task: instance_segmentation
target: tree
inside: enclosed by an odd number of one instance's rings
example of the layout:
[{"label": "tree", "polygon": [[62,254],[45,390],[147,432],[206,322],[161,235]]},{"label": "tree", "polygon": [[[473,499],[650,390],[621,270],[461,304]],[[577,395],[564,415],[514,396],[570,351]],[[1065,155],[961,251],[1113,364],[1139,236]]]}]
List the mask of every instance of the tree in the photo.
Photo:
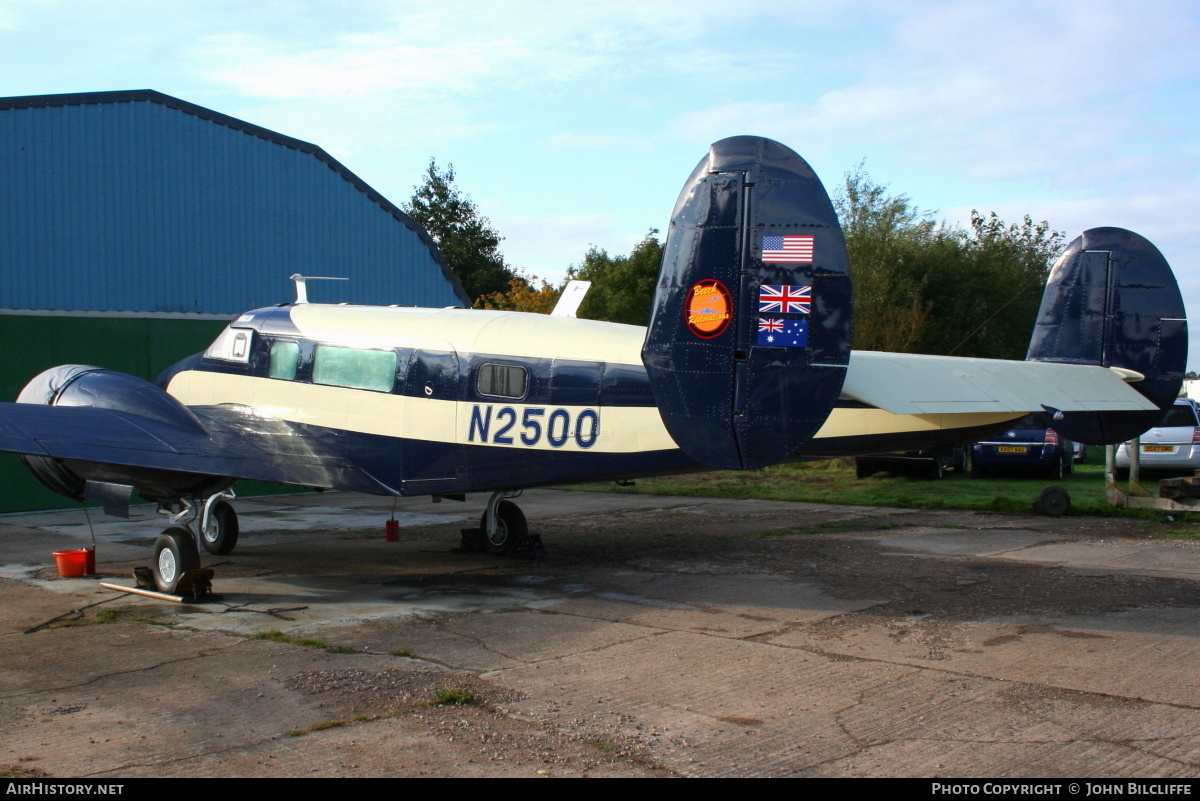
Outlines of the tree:
[{"label": "tree", "polygon": [[1027,214],[1020,223],[1006,224],[993,211],[986,216],[973,209],[969,231],[955,230],[959,240],[959,254],[956,261],[930,280],[926,287],[926,298],[938,311],[939,326],[925,330],[918,344],[922,352],[1010,359],[1024,359],[1050,266],[1064,246],[1063,232],[1052,231],[1046,221],[1035,223]]},{"label": "tree", "polygon": [[[515,276],[509,280],[509,289],[504,292],[494,292],[478,297],[474,304],[476,308],[527,312],[547,314],[552,312],[562,292],[562,288],[553,286],[545,280],[533,276],[529,278]],[[535,288],[534,282],[540,282],[540,288]]]},{"label": "tree", "polygon": [[1006,225],[994,212],[985,217],[973,210],[970,231],[934,221],[931,213],[919,211],[905,195],[890,195],[885,187],[872,182],[861,164],[847,173],[844,188],[837,193],[834,202],[842,222],[852,274],[855,309],[854,348],[861,349],[1019,359],[1024,357],[1040,300],[1040,291],[1052,260],[1063,245],[1062,233],[1050,230],[1048,222],[1035,223],[1027,215],[1021,224]]},{"label": "tree", "polygon": [[832,198],[844,232],[853,285],[854,313],[853,349],[905,352],[913,348],[931,310],[924,296],[922,258],[937,238],[937,227],[930,214],[914,207],[906,195],[889,195],[886,187],[873,183],[861,163],[846,173],[844,185]]},{"label": "tree", "polygon": [[439,171],[435,160],[431,158],[422,184],[414,187],[414,195],[404,211],[428,232],[472,301],[485,294],[505,292],[516,273],[507,267],[498,249],[502,237],[492,228],[489,219],[481,216],[473,202],[456,187],[454,165],[448,165],[444,171]]},{"label": "tree", "polygon": [[569,267],[568,278],[591,281],[592,285],[579,310],[579,317],[637,325],[647,325],[663,254],[663,247],[657,238],[658,229],[651,229],[628,256],[611,256],[604,250],[593,245],[588,251],[581,265]]}]

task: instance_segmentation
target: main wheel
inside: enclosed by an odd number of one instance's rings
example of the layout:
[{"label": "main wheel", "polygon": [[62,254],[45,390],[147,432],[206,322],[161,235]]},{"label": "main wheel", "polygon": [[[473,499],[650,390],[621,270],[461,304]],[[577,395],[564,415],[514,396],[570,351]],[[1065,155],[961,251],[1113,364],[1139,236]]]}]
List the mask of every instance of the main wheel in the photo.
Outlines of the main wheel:
[{"label": "main wheel", "polygon": [[490,553],[498,555],[505,554],[512,550],[518,543],[526,537],[528,530],[526,518],[520,507],[508,500],[502,500],[497,507],[496,531],[488,536],[487,529],[487,516],[486,511],[481,520],[481,529],[483,533],[485,550]]},{"label": "main wheel", "polygon": [[239,532],[239,526],[235,509],[227,502],[222,500],[215,503],[210,511],[208,523],[203,529],[201,537],[202,544],[206,551],[215,555],[226,555],[232,552],[238,540]]},{"label": "main wheel", "polygon": [[928,478],[932,480],[941,480],[944,476],[945,468],[941,460],[935,457],[927,474]]},{"label": "main wheel", "polygon": [[154,575],[156,584],[161,592],[174,594],[181,579],[186,572],[200,567],[200,557],[193,537],[185,528],[173,527],[166,530],[156,539],[154,549]]}]

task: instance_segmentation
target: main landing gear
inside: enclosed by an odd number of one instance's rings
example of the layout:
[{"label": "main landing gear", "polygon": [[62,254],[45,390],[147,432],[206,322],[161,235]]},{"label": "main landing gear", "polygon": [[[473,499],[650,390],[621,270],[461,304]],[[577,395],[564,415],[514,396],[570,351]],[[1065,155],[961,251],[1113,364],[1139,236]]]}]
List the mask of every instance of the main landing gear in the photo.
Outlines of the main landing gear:
[{"label": "main landing gear", "polygon": [[462,550],[476,552],[481,550],[494,555],[505,555],[519,552],[540,555],[542,548],[540,538],[536,535],[530,535],[526,518],[519,506],[508,499],[520,497],[522,490],[495,491],[489,500],[487,508],[481,518],[479,529],[463,529]]},{"label": "main landing gear", "polygon": [[160,592],[176,594],[189,572],[200,568],[200,556],[197,541],[212,555],[225,555],[232,552],[238,540],[239,528],[236,512],[228,501],[235,497],[231,489],[206,498],[199,506],[191,499],[181,499],[177,504],[160,505],[159,513],[168,516],[174,525],[166,529],[155,541],[152,571],[155,585]]}]

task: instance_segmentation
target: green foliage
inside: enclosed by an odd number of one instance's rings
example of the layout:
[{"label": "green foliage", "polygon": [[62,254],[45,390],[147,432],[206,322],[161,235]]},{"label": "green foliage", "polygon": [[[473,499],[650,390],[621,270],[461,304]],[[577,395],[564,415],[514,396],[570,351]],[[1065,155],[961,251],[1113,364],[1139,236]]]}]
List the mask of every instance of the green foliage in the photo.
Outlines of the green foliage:
[{"label": "green foliage", "polygon": [[1063,246],[1063,234],[1051,230],[1046,222],[1034,223],[1027,215],[1021,224],[1006,225],[994,212],[986,217],[973,210],[970,231],[934,222],[930,213],[919,210],[906,195],[890,195],[886,187],[873,183],[861,164],[846,174],[845,185],[833,199],[844,229],[854,285],[855,319],[854,349],[859,349],[1019,359],[1024,356],[1051,260]]},{"label": "green foliage", "polygon": [[323,650],[333,653],[358,653],[355,649],[345,646],[329,645],[324,640],[289,636],[278,630],[269,630],[254,634],[250,639],[264,640],[295,645]]},{"label": "green foliage", "polygon": [[844,232],[853,283],[854,305],[854,349],[899,352],[911,352],[931,310],[923,292],[925,266],[919,262],[939,245],[938,229],[928,213],[914,207],[906,195],[887,195],[887,187],[872,183],[861,163],[846,174],[844,186],[832,198]]},{"label": "green foliage", "polygon": [[463,689],[455,688],[441,688],[437,690],[435,698],[435,703],[439,705],[464,705],[473,703],[475,699],[474,693]]},{"label": "green foliage", "polygon": [[568,278],[591,281],[592,285],[579,310],[579,317],[644,326],[648,321],[657,278],[663,255],[663,247],[657,238],[658,231],[652,228],[628,256],[611,256],[604,250],[593,245],[585,255],[583,264],[568,269]]},{"label": "green foliage", "polygon": [[431,159],[422,184],[414,187],[414,195],[404,211],[427,231],[472,301],[489,293],[505,293],[516,274],[506,266],[498,247],[503,238],[492,228],[489,219],[480,215],[474,203],[456,187],[453,165],[440,172],[435,160]]}]

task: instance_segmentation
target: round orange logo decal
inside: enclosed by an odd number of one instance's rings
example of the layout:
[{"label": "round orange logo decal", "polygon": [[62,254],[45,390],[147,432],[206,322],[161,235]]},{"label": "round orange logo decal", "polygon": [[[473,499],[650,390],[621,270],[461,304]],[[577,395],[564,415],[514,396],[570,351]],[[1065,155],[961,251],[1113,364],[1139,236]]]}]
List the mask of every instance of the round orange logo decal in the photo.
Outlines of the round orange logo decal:
[{"label": "round orange logo decal", "polygon": [[732,316],[732,303],[730,294],[722,283],[713,279],[706,279],[695,283],[688,292],[684,306],[685,319],[688,329],[695,335],[702,338],[713,338],[723,333],[728,326]]}]

